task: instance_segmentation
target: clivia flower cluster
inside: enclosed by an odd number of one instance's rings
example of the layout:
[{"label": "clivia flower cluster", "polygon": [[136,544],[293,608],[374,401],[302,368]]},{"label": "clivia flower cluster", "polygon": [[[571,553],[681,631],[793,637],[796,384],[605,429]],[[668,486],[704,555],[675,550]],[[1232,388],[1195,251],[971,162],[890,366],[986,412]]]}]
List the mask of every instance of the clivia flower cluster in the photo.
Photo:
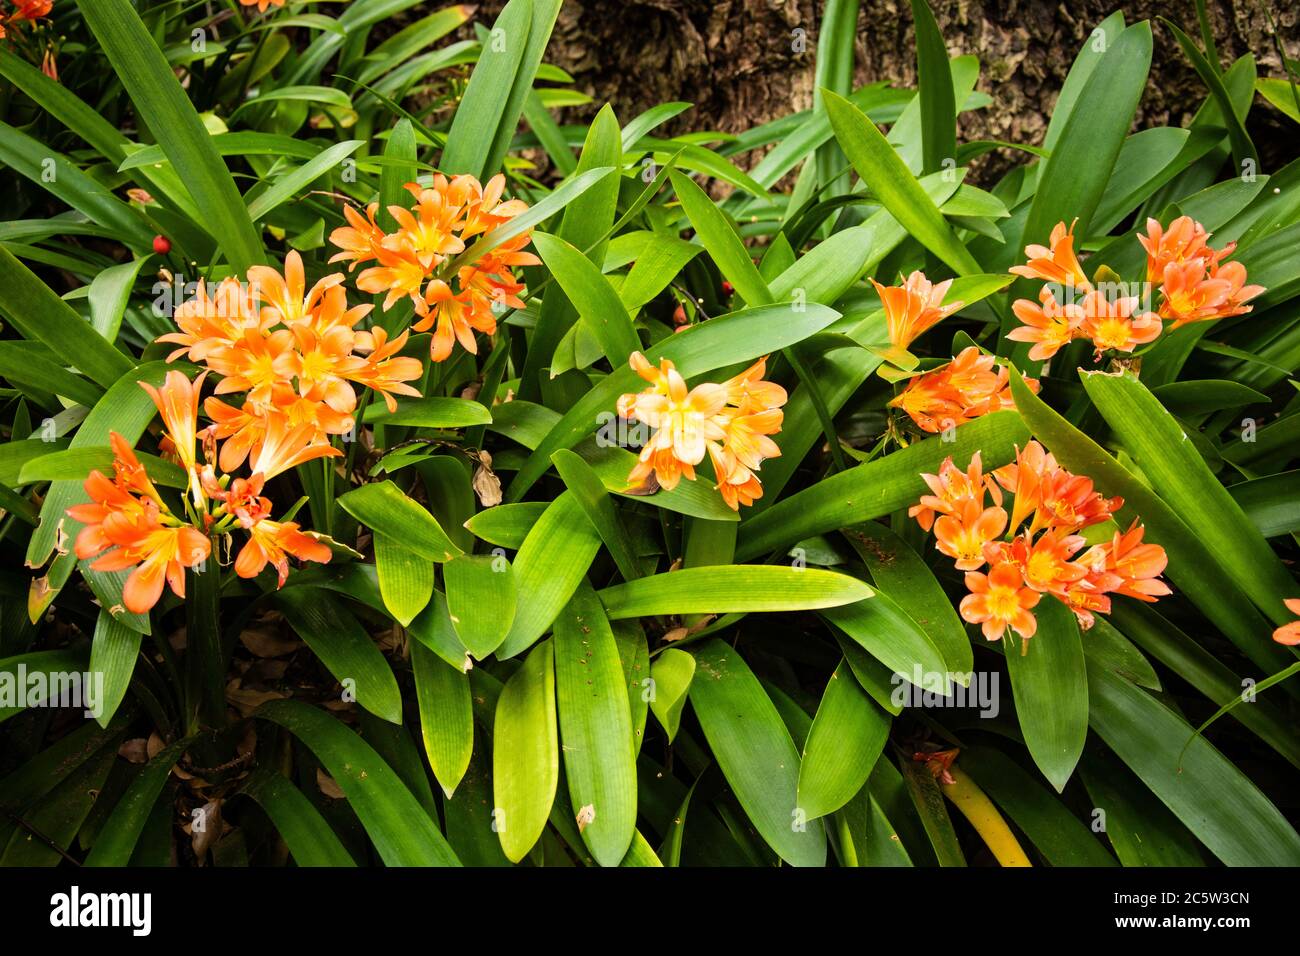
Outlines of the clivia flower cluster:
[{"label": "clivia flower cluster", "polygon": [[1161,301],[1157,311],[1139,311],[1140,296],[1110,296],[1090,283],[1074,251],[1073,224],[1058,223],[1051,233],[1049,247],[1034,244],[1026,247],[1027,264],[1011,268],[1012,273],[1048,283],[1040,290],[1038,303],[1023,298],[1011,307],[1022,325],[1008,333],[1009,339],[1033,344],[1028,357],[1044,361],[1077,337],[1091,340],[1098,355],[1104,351],[1132,352],[1137,347],[1155,341],[1165,329],[1164,321],[1169,320],[1171,331],[1193,322],[1214,320],[1251,312],[1248,302],[1266,290],[1259,285],[1246,285],[1247,272],[1241,263],[1225,261],[1235,248],[1234,242],[1217,251],[1208,246],[1209,233],[1189,216],[1181,216],[1165,228],[1155,219],[1147,219],[1147,232],[1137,236],[1147,253],[1147,283],[1159,289]]},{"label": "clivia flower cluster", "polygon": [[[283,275],[270,267],[252,267],[247,288],[233,278],[223,281],[211,296],[201,281],[196,296],[178,308],[174,317],[179,330],[158,339],[180,345],[169,360],[184,355],[207,368],[192,381],[180,370],[169,371],[161,389],[142,382],[160,412],[166,432],[159,449],[185,470],[187,487],[179,502],[168,503],[152,482],[127,441],[112,432],[113,478],[93,470],[83,485],[91,503],[71,507],[67,514],[84,525],[74,544],[78,559],[98,558],[91,566],[97,570],[132,570],[123,587],[123,605],[133,613],[146,613],[160,598],[165,581],[177,596],[184,597],[184,572],[209,558],[212,541],[241,528],[249,535],[234,564],[238,576],[253,578],[271,563],[282,586],[289,572],[288,555],[318,563],[330,560],[329,538],[302,530],[293,520],[273,520],[273,502],[262,494],[267,481],[307,460],[341,455],[329,437],[352,430],[358,401],[352,383],[375,389],[394,408],[392,394],[419,395],[406,381],[420,377],[423,368],[417,359],[397,355],[408,333],[389,341],[383,328],[354,329],[372,306],[348,307],[341,274],[329,275],[307,290],[300,256],[290,251]],[[213,424],[198,429],[201,386],[211,372],[222,377],[202,406]],[[244,392],[239,408],[216,396]],[[248,477],[233,476],[246,462]],[[197,460],[200,441],[205,461]]]},{"label": "clivia flower cluster", "polygon": [[[890,401],[890,405],[906,412],[920,429],[929,433],[937,433],[950,429],[991,412],[1015,408],[1009,385],[1009,371],[1007,365],[997,366],[997,357],[983,354],[977,346],[970,346],[940,368],[912,378],[902,392]],[[1037,379],[1025,378],[1025,384],[1036,393],[1040,387]]]},{"label": "clivia flower cluster", "polygon": [[329,240],[342,250],[329,261],[350,261],[349,272],[361,263],[376,262],[358,275],[356,285],[363,292],[385,295],[384,310],[408,295],[420,319],[411,327],[418,333],[432,328],[431,358],[438,363],[450,357],[455,341],[472,354],[477,354],[475,330],[492,336],[497,328],[494,307],[524,308],[519,296],[525,286],[515,278],[512,267],[539,264],[539,258],[522,250],[530,241],[529,230],[502,243],[475,261],[453,268],[454,258],[466,250],[467,240],[488,232],[528,209],[522,200],[501,201],[506,179],[498,174],[484,188],[474,176],[462,175],[449,180],[439,173],[427,188],[411,182],[405,186],[417,202],[410,210],[396,205],[387,207],[399,229],[387,234],[375,221],[379,203],[370,203],[364,216],[351,206],[344,209],[349,225],[333,230]]},{"label": "clivia flower cluster", "polygon": [[763,492],[757,473],[764,459],[780,456],[780,449],[769,436],[780,432],[787,393],[781,386],[764,380],[766,356],[737,376],[722,383],[703,383],[690,390],[670,359],[663,359],[656,368],[639,352],[632,353],[629,364],[651,386],[640,392],[621,395],[616,405],[620,416],[640,421],[654,430],[627,479],[633,487],[642,487],[653,476],[659,486],[671,491],[683,476],[695,480],[694,467],[709,453],[724,501],[735,511],[761,497]]},{"label": "clivia flower cluster", "polygon": [[[1171,591],[1160,578],[1168,562],[1163,547],[1142,541],[1144,529],[1140,522],[1076,557],[1087,541],[1078,531],[1109,519],[1123,504],[1122,498],[1106,498],[1096,491],[1091,479],[1065,471],[1035,440],[1018,451],[1016,461],[985,476],[978,451],[964,473],[947,458],[936,475],[922,474],[931,491],[908,511],[925,531],[934,530],[938,551],[954,559],[970,593],[960,603],[960,615],[969,623],[980,624],[987,640],[1000,640],[1008,626],[1026,640],[1035,634],[1037,621],[1032,611],[1045,593],[1059,599],[1073,611],[1083,629],[1093,626],[1095,613],[1109,614],[1112,593],[1151,602]],[[1002,489],[1015,496],[1010,517],[1002,506]]]}]

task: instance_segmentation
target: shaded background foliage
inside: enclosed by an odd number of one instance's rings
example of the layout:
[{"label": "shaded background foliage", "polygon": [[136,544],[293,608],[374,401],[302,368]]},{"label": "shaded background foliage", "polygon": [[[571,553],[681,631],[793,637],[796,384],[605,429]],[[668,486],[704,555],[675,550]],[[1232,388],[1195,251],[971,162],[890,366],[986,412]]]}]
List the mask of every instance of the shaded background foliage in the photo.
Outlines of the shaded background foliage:
[{"label": "shaded background foliage", "polygon": [[[563,5],[548,51],[548,60],[574,75],[576,88],[593,96],[593,103],[565,110],[565,122],[588,122],[607,100],[620,115],[634,115],[662,101],[683,100],[695,106],[664,128],[674,133],[705,129],[735,133],[812,105],[818,20],[823,16],[825,0],[576,0]],[[1080,44],[1115,5],[1113,0],[1075,0],[1069,3],[1027,0],[938,0],[931,5],[951,55],[976,54],[984,67],[977,88],[993,97],[993,106],[960,117],[962,140],[995,139],[1040,145],[1062,84]],[[1261,76],[1283,76],[1265,11],[1271,15],[1287,57],[1300,57],[1300,5],[1252,0],[1210,0],[1208,7],[1223,62],[1254,52]],[[857,16],[854,87],[881,79],[902,87],[917,84],[912,18],[907,0],[864,0]],[[1185,124],[1204,98],[1203,86],[1171,36],[1158,26],[1151,75],[1136,116],[1136,127]],[[1300,154],[1300,146],[1279,112],[1263,106],[1252,112],[1248,125],[1267,173]],[[1166,0],[1138,0],[1124,5],[1130,22],[1165,15],[1195,34],[1194,5]],[[1013,164],[1005,153],[994,153],[974,169],[976,181],[990,182]],[[493,0],[478,5],[478,19],[489,23],[505,2]],[[791,50],[794,30],[806,30],[807,45],[801,54]],[[406,14],[413,19],[440,6],[430,1]]]}]

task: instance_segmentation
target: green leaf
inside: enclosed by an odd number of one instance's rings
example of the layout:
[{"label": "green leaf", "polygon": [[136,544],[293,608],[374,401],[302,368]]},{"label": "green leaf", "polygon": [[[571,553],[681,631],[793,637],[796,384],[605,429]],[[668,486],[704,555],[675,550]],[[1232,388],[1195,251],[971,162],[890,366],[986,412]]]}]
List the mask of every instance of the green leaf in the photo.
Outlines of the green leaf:
[{"label": "green leaf", "polygon": [[[1103,195],[1147,81],[1152,51],[1151,25],[1145,21],[1124,30],[1107,45],[1099,60],[1093,65],[1052,149],[1052,155],[1041,163],[1037,185],[1022,235],[1025,243],[1045,243],[1057,222],[1079,220],[1078,235],[1087,236],[1093,215]],[[1077,161],[1083,155],[1090,157],[1087,163]]]},{"label": "green leaf", "polygon": [[396,539],[378,531],[373,534],[375,561],[380,591],[385,606],[395,620],[405,627],[426,607],[432,595],[434,583],[434,565],[410,550]]},{"label": "green leaf", "polygon": [[469,680],[465,672],[445,662],[418,641],[411,644],[411,657],[423,743],[430,765],[446,797],[450,799],[469,767],[473,748],[474,730]]},{"label": "green leaf", "polygon": [[[0,313],[26,340],[44,343],[55,355],[75,357],[78,369],[105,388],[113,385],[134,368],[134,363],[99,335],[94,333],[80,316],[5,248],[0,247]],[[51,381],[47,387],[54,388],[58,382]]]},{"label": "green leaf", "polygon": [[885,744],[890,725],[890,717],[880,709],[858,683],[846,662],[842,660],[833,673],[827,685],[803,748],[798,781],[798,806],[812,819],[841,809],[862,789]]},{"label": "green leaf", "polygon": [[390,480],[364,485],[339,497],[338,504],[360,522],[399,541],[409,550],[431,562],[444,562],[461,553],[461,549],[454,544],[431,514],[422,506],[406,495]]},{"label": "green leaf", "polygon": [[95,718],[101,726],[107,727],[121,704],[134,671],[143,635],[120,623],[106,610],[101,610],[98,616],[91,649],[89,672],[93,675],[102,674],[102,696]]},{"label": "green leaf", "polygon": [[459,866],[460,862],[433,821],[392,768],[359,736],[333,717],[300,701],[278,700],[263,704],[254,715],[286,728],[310,749],[339,786],[385,864],[389,866]]},{"label": "green leaf", "polygon": [[670,744],[676,736],[689,689],[696,670],[696,659],[685,651],[669,647],[660,652],[651,665],[650,676],[653,682],[653,694],[649,702],[649,708],[664,729]]},{"label": "green leaf", "polygon": [[[891,671],[923,689],[947,695],[951,689],[950,671],[941,653],[921,628],[890,598],[882,592],[875,592],[870,599],[822,611],[821,616],[845,634]],[[902,685],[890,678],[895,690]]]},{"label": "green leaf", "polygon": [[1189,36],[1167,18],[1161,17],[1161,22],[1171,31],[1201,80],[1205,83],[1218,106],[1220,114],[1225,122],[1235,164],[1240,170],[1247,159],[1258,163],[1258,154],[1224,84],[1223,80],[1215,65],[1211,64]]},{"label": "green leaf", "polygon": [[174,766],[190,743],[188,738],[177,741],[161,751],[148,762],[116,805],[83,863],[84,867],[122,867],[127,866],[149,818]]},{"label": "green leaf", "polygon": [[356,867],[355,862],[318,810],[302,792],[282,775],[264,767],[256,768],[239,792],[256,801],[266,812],[288,848],[297,867]]},{"label": "green leaf", "polygon": [[557,789],[559,772],[559,747],[555,698],[556,690],[552,643],[548,641],[535,647],[507,682],[498,699],[493,726],[493,788],[497,832],[504,853],[513,862],[519,862],[535,845],[545,827]]},{"label": "green leaf", "polygon": [[391,723],[400,723],[402,719],[402,704],[397,682],[388,663],[376,645],[346,607],[326,592],[309,588],[288,588],[277,593],[276,603],[295,632],[308,645],[334,677],[338,679],[363,708]]},{"label": "green leaf", "polygon": [[669,173],[673,188],[700,240],[724,276],[729,280],[746,303],[756,306],[770,304],[773,300],[771,294],[731,223],[702,189],[686,176],[674,170]]},{"label": "green leaf", "polygon": [[235,273],[242,273],[251,265],[264,262],[263,246],[231,176],[211,142],[209,134],[165,58],[128,0],[78,0],[79,9],[104,51],[143,120],[158,137],[161,146],[198,207],[205,214],[204,228],[216,239]]},{"label": "green leaf", "polygon": [[599,549],[600,539],[574,496],[566,491],[554,500],[529,532],[514,561],[514,570],[518,601],[515,616],[509,633],[498,649],[498,657],[509,658],[530,647],[551,625],[557,615],[575,591]]},{"label": "green leaf", "polygon": [[1033,638],[1009,643],[1005,637],[1007,663],[1018,720],[1030,753],[1040,770],[1058,792],[1063,790],[1080,758],[1087,734],[1088,704],[1086,671],[1082,640],[1073,612],[1053,597],[1045,596],[1034,610],[1039,625]]},{"label": "green leaf", "polygon": [[550,502],[523,502],[515,504],[499,505],[477,513],[467,521],[465,526],[478,538],[490,544],[516,550],[521,547],[528,533],[549,506]]},{"label": "green leaf", "polygon": [[11,385],[42,393],[48,391],[84,405],[93,406],[102,394],[102,389],[97,385],[70,372],[54,362],[37,355],[18,342],[0,342],[0,375]]},{"label": "green leaf", "polygon": [[582,457],[568,450],[560,450],[552,457],[558,473],[583,509],[588,519],[601,538],[625,580],[631,580],[640,577],[635,546],[626,526],[619,516],[601,479]]},{"label": "green leaf", "polygon": [[872,590],[857,579],[830,571],[766,565],[725,565],[709,567],[684,568],[674,572],[657,574],[605,588],[598,593],[610,618],[614,620],[664,614],[695,614],[777,611],[836,607],[872,597]]},{"label": "green leaf", "polygon": [[957,107],[947,49],[935,18],[926,0],[911,0],[916,37],[916,52],[920,109],[922,120],[923,173],[934,173],[944,169],[946,160],[951,168],[956,161],[956,135]]},{"label": "green leaf", "polygon": [[1181,867],[1205,865],[1196,840],[1171,812],[1112,753],[1099,749],[1086,758],[1082,767],[1083,781],[1096,809],[1104,815],[1102,821],[1113,850],[1123,866]]},{"label": "green leaf", "polygon": [[1184,744],[1194,731],[1183,719],[1137,687],[1089,661],[1090,724],[1095,731],[1194,834],[1227,866],[1294,866],[1300,863],[1300,836],[1254,783],[1208,742],[1197,736],[1179,758]]},{"label": "green leaf", "polygon": [[347,140],[328,147],[302,165],[290,169],[276,178],[268,188],[258,193],[247,205],[248,217],[256,223],[298,192],[332,171],[364,143],[360,140]]},{"label": "green leaf", "polygon": [[844,535],[867,566],[874,584],[898,605],[900,609],[920,627],[947,663],[947,669],[954,674],[967,674],[973,669],[972,645],[961,622],[941,586],[927,564],[902,538],[884,525],[877,522],[865,522],[843,529]]},{"label": "green leaf", "polygon": [[590,818],[580,829],[583,842],[602,866],[616,866],[627,852],[634,835],[637,815],[636,773],[630,705],[619,650],[599,599],[584,581],[556,619],[554,639],[555,682],[566,779],[572,806],[577,809],[579,820]]},{"label": "green leaf", "polygon": [[959,275],[970,275],[983,271],[962,243],[898,154],[871,120],[848,100],[828,90],[822,90],[824,101],[837,140],[865,184],[897,221],[926,248],[941,259]]},{"label": "green leaf", "polygon": [[464,646],[477,660],[484,660],[499,647],[510,631],[515,617],[517,605],[516,575],[509,561],[502,555],[474,555],[462,554],[446,563],[443,570],[449,613],[457,635]]},{"label": "green leaf", "polygon": [[493,25],[489,42],[484,47],[455,114],[440,165],[448,174],[468,173],[483,181],[496,171],[500,159],[492,161],[493,145],[499,127],[507,122],[506,109],[527,47],[532,26],[533,10],[531,0],[509,0]]},{"label": "green leaf", "polygon": [[435,590],[431,601],[422,613],[413,620],[408,628],[408,633],[450,666],[463,672],[468,672],[472,666],[469,652],[462,644],[452,622],[444,593]]},{"label": "green leaf", "polygon": [[1015,411],[1002,411],[986,415],[955,429],[955,441],[946,442],[938,435],[823,480],[742,521],[737,548],[737,560],[748,560],[807,538],[890,513],[915,503],[926,490],[921,473],[936,474],[943,460],[950,455],[956,462],[965,462],[979,449],[986,470],[995,468],[1014,460],[1015,446],[1025,444],[1030,434]]},{"label": "green leaf", "polygon": [[441,397],[425,397],[399,400],[396,410],[389,412],[383,403],[367,406],[362,420],[372,424],[401,425],[440,429],[458,428],[490,424],[492,420],[491,412],[480,403],[464,399]]},{"label": "green leaf", "polygon": [[796,866],[824,866],[826,853],[825,831],[820,820],[808,820],[801,828],[797,797],[799,756],[790,734],[770,698],[737,651],[712,638],[694,651],[698,668],[688,695],[713,755],[746,814],[767,844],[786,862]]},{"label": "green leaf", "polygon": [[969,746],[962,748],[958,763],[1030,840],[1051,866],[1116,866],[1116,861],[1068,808],[1007,755],[991,747]]},{"label": "green leaf", "polygon": [[630,316],[616,292],[597,266],[578,249],[556,236],[535,232],[532,237],[533,243],[544,262],[587,326],[600,342],[603,353],[616,368],[625,364],[632,352],[640,350],[641,345]]},{"label": "green leaf", "polygon": [[1293,618],[1282,602],[1295,591],[1295,582],[1266,541],[1187,439],[1181,426],[1135,376],[1129,374],[1113,375],[1083,372],[1081,377],[1089,397],[1141,469],[1150,485],[1180,518],[1190,526],[1212,554],[1216,563],[1278,626]]},{"label": "green leaf", "polygon": [[[24,484],[45,481],[68,481],[83,482],[92,470],[98,470],[107,475],[111,475],[114,456],[110,445],[72,448],[57,451],[32,459],[22,466],[17,483]],[[136,452],[148,475],[157,485],[174,488],[187,488],[188,481],[185,471],[174,463],[147,453]]]},{"label": "green leaf", "polygon": [[7,167],[31,180],[94,222],[112,230],[118,239],[138,252],[148,251],[152,238],[152,231],[137,209],[120,200],[101,183],[84,172],[68,158],[0,120],[0,159]]}]

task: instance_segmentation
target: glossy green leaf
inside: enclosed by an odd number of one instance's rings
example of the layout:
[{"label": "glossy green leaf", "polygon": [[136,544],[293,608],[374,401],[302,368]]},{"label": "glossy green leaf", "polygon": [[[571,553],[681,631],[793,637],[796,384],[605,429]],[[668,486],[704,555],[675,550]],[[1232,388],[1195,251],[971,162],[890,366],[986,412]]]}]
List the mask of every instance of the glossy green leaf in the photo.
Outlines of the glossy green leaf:
[{"label": "glossy green leaf", "polygon": [[711,567],[684,568],[671,573],[657,574],[605,588],[598,593],[611,620],[666,614],[696,614],[777,611],[836,607],[872,597],[871,589],[857,579],[829,571],[765,565],[726,565]]},{"label": "glossy green leaf", "polygon": [[376,530],[373,539],[375,561],[380,591],[387,609],[395,620],[406,627],[426,607],[432,595],[434,583],[434,565],[428,560],[407,549],[398,540]]},{"label": "glossy green leaf", "polygon": [[1030,640],[1004,635],[1006,658],[1018,720],[1030,752],[1039,768],[1058,792],[1063,790],[1080,758],[1087,734],[1088,708],[1087,683],[1082,639],[1073,614],[1064,604],[1050,596],[1045,596],[1033,610],[1038,628]]},{"label": "glossy green leaf", "polygon": [[847,663],[841,661],[827,684],[803,749],[798,781],[798,805],[810,818],[821,817],[843,807],[862,789],[885,744],[891,720],[859,685]]},{"label": "glossy green leaf", "polygon": [[553,645],[548,641],[535,646],[506,684],[497,702],[493,730],[493,778],[496,828],[502,849],[512,862],[519,862],[536,844],[547,822],[558,785],[559,754]]},{"label": "glossy green leaf", "polygon": [[445,662],[417,641],[411,644],[411,656],[423,743],[430,765],[446,796],[450,798],[458,787],[470,764],[474,737],[470,685],[465,672]]},{"label": "glossy green leaf", "polygon": [[359,736],[335,718],[300,701],[280,700],[266,703],[257,710],[256,716],[282,726],[301,740],[315,755],[343,792],[386,866],[460,866],[459,861],[435,824],[391,767]]},{"label": "glossy green leaf", "polygon": [[554,639],[555,686],[566,779],[572,808],[576,808],[581,838],[601,866],[616,866],[628,851],[636,825],[636,771],[630,708],[618,647],[601,604],[589,585],[583,583],[556,619]]},{"label": "glossy green leaf", "polygon": [[649,708],[664,729],[670,744],[677,733],[689,689],[696,670],[696,659],[685,651],[669,647],[655,657],[650,668],[650,676],[653,681],[653,695],[649,702]]},{"label": "glossy green leaf", "polygon": [[423,558],[435,562],[446,562],[461,552],[426,508],[406,495],[390,480],[364,485],[338,497],[338,504],[360,522],[401,542],[404,547]]},{"label": "glossy green leaf", "polygon": [[717,640],[709,640],[693,651],[698,667],[688,695],[712,752],[729,784],[762,839],[785,861],[796,866],[822,866],[826,860],[826,836],[821,820],[807,820],[800,812],[797,799],[799,754],[775,706],[738,652]]},{"label": "glossy green leaf", "polygon": [[328,593],[305,588],[289,588],[279,592],[275,601],[292,628],[343,686],[345,694],[372,713],[392,723],[401,723],[402,707],[399,689],[391,668],[374,642],[344,605]]},{"label": "glossy green leaf", "polygon": [[483,660],[499,647],[510,631],[515,618],[517,603],[516,574],[510,562],[502,555],[474,555],[462,554],[445,564],[443,570],[450,617],[460,641],[476,659]]}]

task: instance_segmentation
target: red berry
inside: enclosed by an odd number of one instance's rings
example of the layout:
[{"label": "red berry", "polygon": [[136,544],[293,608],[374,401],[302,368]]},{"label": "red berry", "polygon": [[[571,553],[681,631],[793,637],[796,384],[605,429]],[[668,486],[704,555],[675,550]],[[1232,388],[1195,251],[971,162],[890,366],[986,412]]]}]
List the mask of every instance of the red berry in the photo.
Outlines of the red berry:
[{"label": "red berry", "polygon": [[734,292],[734,287],[731,282],[723,279],[722,285],[722,289],[725,296],[731,296]]},{"label": "red berry", "polygon": [[674,323],[677,325],[683,325],[688,321],[682,304],[678,304],[674,310],[672,318]]},{"label": "red berry", "polygon": [[156,235],[153,240],[152,246],[154,252],[160,255],[164,255],[170,252],[171,248],[171,242],[164,236],[160,235]]}]

